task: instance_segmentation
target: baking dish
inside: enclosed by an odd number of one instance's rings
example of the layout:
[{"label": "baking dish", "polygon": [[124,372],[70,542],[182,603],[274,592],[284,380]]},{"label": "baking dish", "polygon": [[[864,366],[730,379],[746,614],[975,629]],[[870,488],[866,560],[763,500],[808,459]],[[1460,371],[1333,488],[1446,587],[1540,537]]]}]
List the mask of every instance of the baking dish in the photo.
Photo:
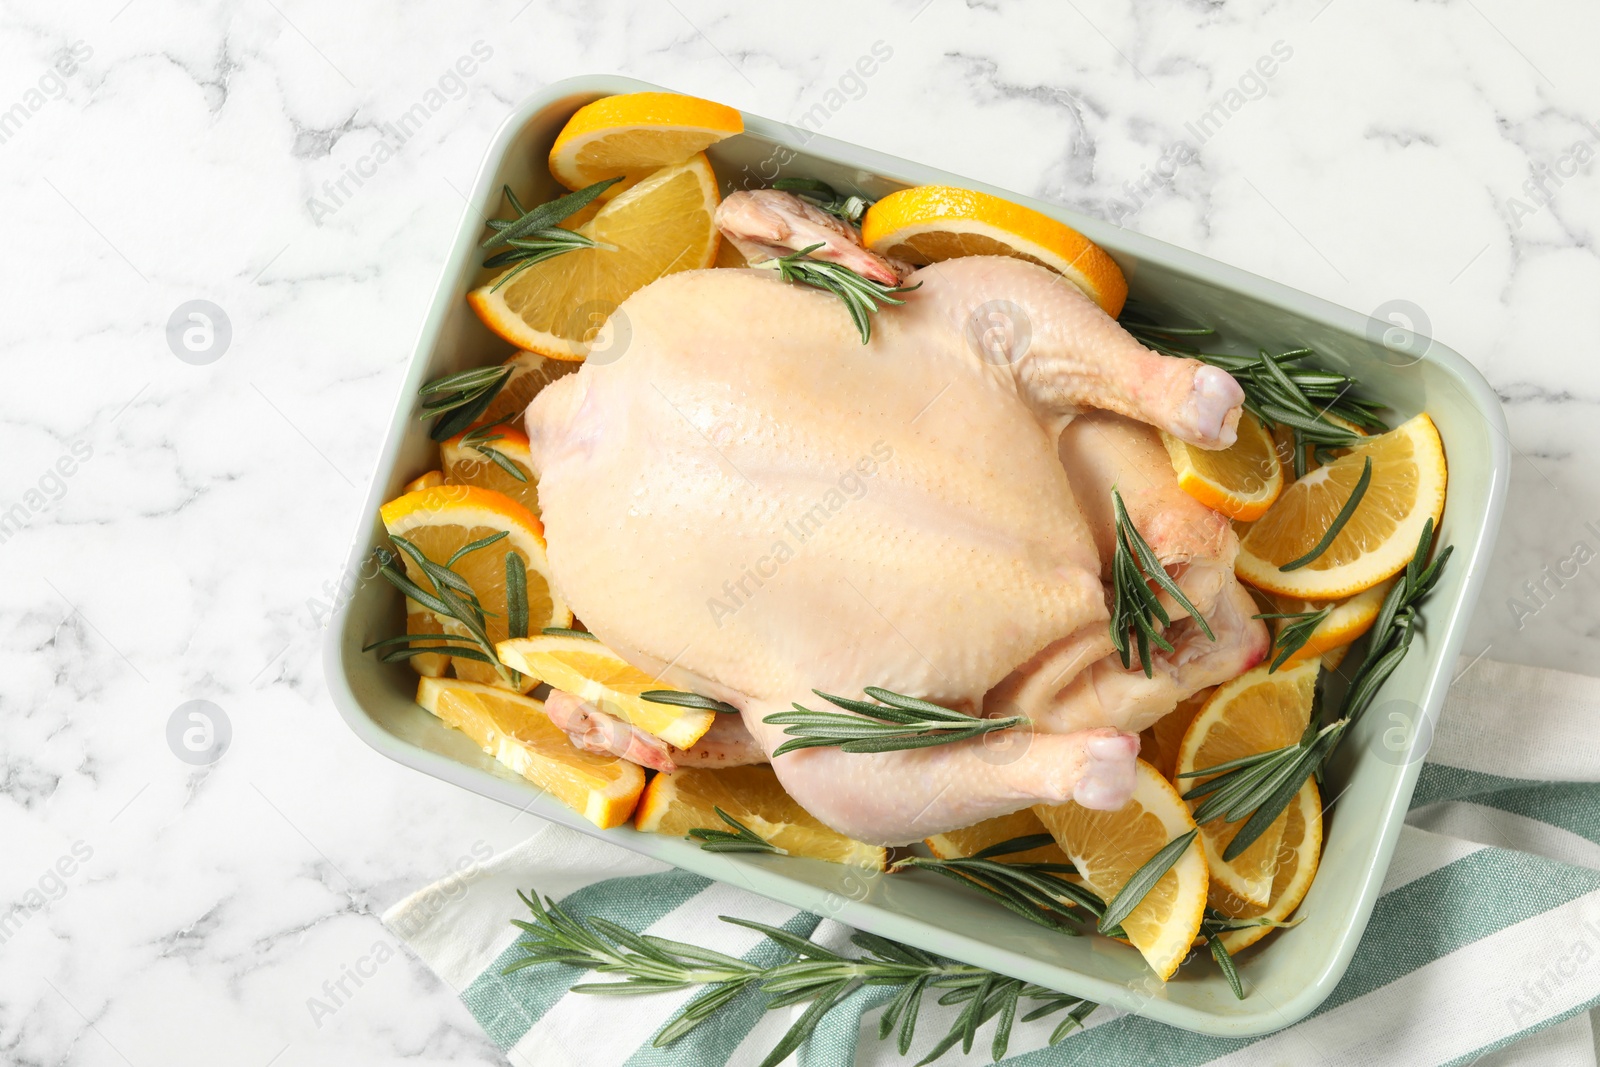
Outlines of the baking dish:
[{"label": "baking dish", "polygon": [[932,875],[874,875],[815,861],[775,856],[710,854],[692,842],[618,828],[602,831],[506,768],[412,702],[417,678],[405,664],[382,665],[361,646],[396,631],[403,615],[397,591],[374,576],[369,557],[385,539],[377,508],[435,462],[426,427],[414,414],[417,387],[447,372],[504,360],[508,346],[482,326],[463,298],[480,279],[482,221],[501,210],[501,187],[509,184],[529,204],[561,192],[545,170],[547,150],[571,112],[599,96],[661,88],[616,76],[587,76],[556,82],[522,104],[499,129],[481,167],[420,334],[360,518],[343,586],[349,592],[332,616],[324,653],[328,685],[341,715],[366,743],[400,763],[540,816],[682,867],[913,945],[1193,1031],[1230,1038],[1264,1034],[1304,1018],[1331,993],[1351,960],[1378,894],[1465,632],[1503,508],[1510,454],[1504,418],[1495,394],[1467,360],[1435,341],[1402,352],[1383,343],[1384,323],[1192,253],[1031,198],[748,114],[745,133],[709,150],[724,188],[763,187],[779,176],[811,177],[874,199],[908,184],[950,184],[991,192],[1062,220],[1110,251],[1128,277],[1132,298],[1181,319],[1208,323],[1242,349],[1313,346],[1326,366],[1355,376],[1404,416],[1426,409],[1441,432],[1450,465],[1450,491],[1439,542],[1456,546],[1452,566],[1423,608],[1425,631],[1329,767],[1323,795],[1339,799],[1327,822],[1321,870],[1299,913],[1305,919],[1237,960],[1252,995],[1238,1001],[1213,964],[1186,967],[1165,985],[1154,978],[1134,950],[1106,939],[1046,936],[1033,924]]}]

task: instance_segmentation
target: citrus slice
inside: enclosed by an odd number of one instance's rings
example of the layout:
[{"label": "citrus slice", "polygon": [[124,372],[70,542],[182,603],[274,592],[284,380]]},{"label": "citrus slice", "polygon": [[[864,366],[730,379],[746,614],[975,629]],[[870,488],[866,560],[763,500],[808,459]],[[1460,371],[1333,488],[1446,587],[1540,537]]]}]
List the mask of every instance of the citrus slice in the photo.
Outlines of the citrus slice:
[{"label": "citrus slice", "polygon": [[[500,493],[465,485],[444,485],[404,495],[383,505],[379,513],[391,537],[405,538],[433,563],[448,564],[453,555],[471,543],[502,533],[507,535],[494,543],[464,554],[449,567],[469,585],[485,612],[484,627],[491,642],[503,641],[508,637],[507,554],[519,556],[525,569],[529,633],[545,627],[570,625],[573,616],[550,582],[542,523],[529,510]],[[452,656],[452,664],[458,678],[503,685],[506,679],[492,665]],[[434,584],[406,552],[400,552],[408,578],[426,592],[434,592]],[[442,631],[465,636],[468,629],[455,619],[441,618]]]},{"label": "citrus slice", "polygon": [[696,827],[730,832],[732,828],[714,811],[717,807],[787,854],[882,871],[887,860],[887,848],[858,842],[834,831],[814,818],[786,793],[768,764],[717,769],[687,768],[654,777],[642,796],[635,815],[635,826],[641,831],[682,837]]},{"label": "citrus slice", "polygon": [[[1181,742],[1189,726],[1215,690],[1215,686],[1204,688],[1179,703],[1174,710],[1140,733],[1140,757],[1157,769],[1166,778],[1173,779]],[[1177,783],[1180,793],[1188,787],[1182,783]]]},{"label": "citrus slice", "polygon": [[1335,648],[1323,654],[1320,659],[1322,665],[1325,670],[1334,671],[1338,669],[1346,657],[1350,645],[1343,645]]},{"label": "citrus slice", "polygon": [[947,186],[917,186],[889,194],[873,205],[862,219],[862,238],[867,247],[883,256],[919,265],[972,255],[999,255],[1019,258],[1047,267],[1073,282],[1114,319],[1120,312],[1127,295],[1127,284],[1120,268],[1104,250],[1070,227],[1037,211],[985,193]]},{"label": "citrus slice", "polygon": [[444,473],[439,470],[430,470],[407,483],[403,486],[402,493],[409,493],[435,487],[444,484]]},{"label": "citrus slice", "polygon": [[628,663],[598,640],[558,635],[545,635],[501,642],[496,649],[503,664],[595,705],[601,711],[620,719],[679,748],[689,748],[709,729],[718,712],[643,700],[643,692],[672,688]]},{"label": "citrus slice", "polygon": [[549,166],[552,175],[569,189],[576,190],[608,178],[622,176],[624,180],[601,195],[614,196],[660,168],[680,164],[715,143],[744,130],[741,114],[731,107],[687,95],[659,92],[641,92],[604,97],[578,109],[563,127],[550,151]]},{"label": "citrus slice", "polygon": [[[1277,922],[1286,922],[1304,898],[1314,879],[1319,865],[1323,829],[1320,794],[1314,780],[1308,779],[1285,812],[1283,829],[1278,851],[1279,858],[1270,894],[1270,903],[1264,907],[1255,905],[1213,885],[1210,902],[1213,908],[1231,918],[1265,918]],[[1240,952],[1272,932],[1272,926],[1258,926],[1229,931],[1219,937],[1229,954]]]},{"label": "citrus slice", "polygon": [[[1090,810],[1072,802],[1054,806],[1038,805],[1033,809],[1091,887],[1109,902],[1146,861],[1171,841],[1195,828],[1190,811],[1171,784],[1145,761],[1137,762],[1137,782],[1133,797],[1121,811]],[[1206,902],[1208,876],[1205,861],[1199,847],[1192,844],[1121,924],[1129,939],[1162,980],[1169,978],[1189,951],[1200,928]]]},{"label": "citrus slice", "polygon": [[[1184,774],[1299,742],[1309,720],[1320,663],[1314,659],[1270,673],[1265,663],[1220,686],[1190,726],[1179,749],[1175,774]],[[1223,861],[1222,853],[1246,822],[1214,819],[1201,826],[1201,840],[1215,893],[1219,887],[1254,905],[1267,905],[1278,864],[1278,852],[1286,817],[1281,815],[1233,861]],[[1188,790],[1210,778],[1183,778],[1180,787]]]},{"label": "citrus slice", "polygon": [[[619,304],[634,292],[662,276],[679,271],[711,267],[720,239],[712,218],[719,201],[715,176],[703,153],[680,165],[659,170],[605,204],[592,219],[575,229],[605,246],[577,249],[519,271],[506,280],[516,266],[467,295],[469,303],[493,332],[521,348],[561,360],[584,360],[601,328]],[[610,337],[612,346],[625,344],[626,337]]]},{"label": "citrus slice", "polygon": [[[1388,579],[1349,598],[1335,601],[1309,601],[1290,597],[1272,596],[1273,611],[1282,614],[1293,614],[1331,609],[1327,617],[1319,623],[1306,643],[1285,661],[1286,666],[1342,649],[1354,642],[1371,628],[1395,579]],[[1293,624],[1294,620],[1274,620],[1279,633],[1284,626]]]},{"label": "citrus slice", "polygon": [[[467,431],[440,442],[441,462],[446,483],[474,486],[499,492],[524,506],[537,517],[540,513],[528,437],[522,432],[505,425],[475,434],[470,442],[466,439],[474,431]],[[509,464],[522,475],[521,481],[505,469],[502,463]]]},{"label": "citrus slice", "polygon": [[[1342,599],[1374,586],[1400,571],[1412,559],[1425,523],[1432,518],[1436,527],[1444,506],[1447,477],[1445,456],[1438,432],[1427,414],[1420,414],[1394,430],[1364,439],[1345,454],[1292,483],[1243,537],[1235,568],[1241,578],[1270,592],[1313,600]],[[1322,539],[1356,487],[1366,459],[1373,461],[1370,483],[1357,508],[1326,550],[1308,564],[1286,572],[1281,566],[1308,554]]]},{"label": "citrus slice", "polygon": [[1171,459],[1180,487],[1201,503],[1233,519],[1249,523],[1261,517],[1281,493],[1284,482],[1283,470],[1273,438],[1255,417],[1246,412],[1240,417],[1236,442],[1223,450],[1200,449],[1162,431],[1161,436]]},{"label": "citrus slice", "polygon": [[487,425],[513,414],[518,418],[509,425],[520,427],[521,416],[534,396],[551,382],[577,370],[577,364],[569,360],[555,360],[534,352],[519,351],[503,362],[502,367],[512,369],[512,375],[474,425]]},{"label": "citrus slice", "polygon": [[[1046,827],[1030,807],[1010,814],[989,819],[975,825],[926,838],[924,842],[937,859],[965,858],[999,843],[1023,837],[1048,833]],[[1053,842],[1030,850],[993,857],[1002,862],[1042,862],[1065,863],[1070,862],[1060,847]]]},{"label": "citrus slice", "polygon": [[[436,634],[446,632],[437,616],[421,604],[406,597],[406,631],[408,635],[423,634]],[[408,661],[417,674],[426,677],[441,677],[446,673],[451,661],[449,656],[441,653],[424,653],[409,657]],[[409,643],[414,647],[445,647],[447,642],[423,640]]]},{"label": "citrus slice", "polygon": [[453,679],[422,678],[417,692],[416,703],[448,724],[464,732],[489,755],[570,806],[601,829],[623,824],[633,812],[645,783],[642,767],[617,757],[596,755],[573,747],[566,734],[547,719],[540,701],[490,686]]}]

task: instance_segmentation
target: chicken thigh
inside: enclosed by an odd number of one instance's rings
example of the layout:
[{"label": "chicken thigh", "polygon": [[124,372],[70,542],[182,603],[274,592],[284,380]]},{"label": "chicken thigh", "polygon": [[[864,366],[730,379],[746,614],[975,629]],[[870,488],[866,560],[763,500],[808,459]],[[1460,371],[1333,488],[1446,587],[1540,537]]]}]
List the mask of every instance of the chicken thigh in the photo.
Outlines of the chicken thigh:
[{"label": "chicken thigh", "polygon": [[[1109,616],[1094,510],[1082,507],[1057,451],[1062,430],[1084,409],[1110,410],[1207,448],[1231,443],[1243,395],[1225,372],[1147,351],[1074,287],[1047,269],[1012,258],[972,257],[918,270],[904,306],[876,315],[872,343],[864,346],[836,298],[757,269],[692,271],[667,276],[628,298],[603,329],[599,349],[621,353],[550,385],[528,408],[527,423],[556,586],[586,624],[622,657],[666,683],[733,703],[754,741],[769,754],[787,738],[763,717],[798,703],[821,709],[813,690],[857,697],[871,684],[982,715],[989,690],[1065,639],[1106,642],[1081,668],[1105,661]],[[900,844],[1041,802],[1119,808],[1131,791],[1137,738],[1118,728],[1126,700],[1147,708],[1151,694],[1104,684],[1096,713],[1054,715],[1055,691],[1039,704],[1037,727],[920,749],[865,755],[818,747],[784,754],[772,764],[786,790],[819,819],[860,840]],[[1226,631],[1234,644],[1250,641],[1249,625]],[[1212,610],[1232,604],[1219,587]],[[1170,683],[1155,700],[1179,699]],[[1000,318],[1003,344],[989,336]]]}]

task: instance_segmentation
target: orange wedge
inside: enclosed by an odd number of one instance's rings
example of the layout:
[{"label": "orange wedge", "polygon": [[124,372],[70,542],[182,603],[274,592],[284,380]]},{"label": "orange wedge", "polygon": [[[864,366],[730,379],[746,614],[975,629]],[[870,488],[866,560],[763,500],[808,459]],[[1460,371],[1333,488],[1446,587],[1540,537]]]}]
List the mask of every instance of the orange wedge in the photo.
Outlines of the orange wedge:
[{"label": "orange wedge", "polygon": [[[511,274],[515,266],[468,294],[468,301],[489,328],[518,347],[556,359],[584,360],[613,312],[629,295],[660,277],[683,270],[707,268],[715,261],[720,236],[712,221],[719,199],[716,178],[703,153],[681,164],[660,169],[606,203],[592,219],[575,228],[604,247],[578,249]],[[606,354],[619,357],[627,338],[615,333],[606,340]]]},{"label": "orange wedge", "polygon": [[840,834],[815,819],[786,793],[769,765],[763,764],[719,769],[685,768],[671,774],[658,774],[651,780],[636,810],[635,825],[640,831],[685,837],[691,829],[701,828],[728,831],[732,829],[714,810],[721,809],[785,854],[856,866],[873,871],[884,870],[888,849],[859,842]]},{"label": "orange wedge", "polygon": [[[1188,729],[1179,750],[1175,774],[1184,774],[1298,742],[1309,720],[1320,663],[1315,659],[1269,673],[1264,664],[1219,687]],[[1222,889],[1258,907],[1269,903],[1286,816],[1281,816],[1233,861],[1222,860],[1222,853],[1245,823],[1215,819],[1201,826],[1201,841],[1212,880],[1213,894]],[[1206,778],[1182,778],[1179,787],[1187,790],[1210,779]]]},{"label": "orange wedge", "polygon": [[[474,486],[498,492],[521,504],[536,516],[540,515],[535,475],[532,468],[528,437],[522,432],[507,425],[479,432],[467,431],[440,442],[441,462],[446,483]],[[520,474],[520,479],[507,470],[508,466]]]},{"label": "orange wedge", "polygon": [[643,700],[644,692],[673,688],[630,664],[597,640],[559,635],[544,635],[503,641],[496,647],[501,663],[593,704],[600,710],[680,748],[690,748],[710,728],[718,712]]},{"label": "orange wedge", "polygon": [[[1318,625],[1304,646],[1292,654],[1285,662],[1286,666],[1346,648],[1371,628],[1394,580],[1389,579],[1342,601],[1308,601],[1289,597],[1271,596],[1274,612],[1284,614],[1292,614],[1319,611],[1325,608],[1331,608],[1328,616]],[[1293,620],[1269,620],[1276,623],[1276,630],[1281,631],[1284,626],[1292,624]]]},{"label": "orange wedge", "polygon": [[1201,503],[1235,520],[1251,522],[1261,517],[1278,497],[1284,485],[1283,470],[1273,438],[1251,414],[1241,414],[1236,444],[1221,450],[1200,449],[1162,431],[1161,436],[1171,459],[1180,487]]},{"label": "orange wedge", "polygon": [[[1392,431],[1365,438],[1344,455],[1294,481],[1243,537],[1235,569],[1241,578],[1268,592],[1311,600],[1342,599],[1377,585],[1403,568],[1413,556],[1426,521],[1432,519],[1437,527],[1445,502],[1447,475],[1442,443],[1432,421],[1422,413]],[[1373,466],[1369,487],[1347,523],[1321,555],[1297,569],[1284,571],[1281,567],[1309,553],[1329,531],[1337,514],[1351,497],[1369,457]]]},{"label": "orange wedge", "polygon": [[[1171,841],[1195,828],[1189,809],[1170,783],[1146,762],[1140,760],[1135,795],[1123,809],[1109,812],[1087,809],[1073,802],[1052,806],[1038,805],[1033,809],[1084,878],[1099,895],[1109,902],[1146,861]],[[1121,924],[1129,939],[1163,981],[1170,977],[1188,953],[1201,925],[1206,903],[1208,878],[1205,860],[1198,846],[1193,843]]]},{"label": "orange wedge", "polygon": [[[1283,828],[1278,849],[1278,861],[1270,893],[1270,902],[1265,906],[1255,905],[1213,885],[1210,903],[1213,908],[1231,918],[1264,918],[1280,923],[1288,921],[1307,893],[1318,870],[1323,832],[1320,794],[1314,780],[1308,779],[1282,816]],[[1226,932],[1219,938],[1229,953],[1236,953],[1259,941],[1272,931],[1272,926],[1256,926]]]},{"label": "orange wedge", "polygon": [[[924,842],[937,859],[966,858],[994,845],[1018,838],[1048,833],[1044,824],[1030,807],[1016,812],[986,820],[975,825],[926,838]],[[1030,850],[994,857],[1005,862],[1042,862],[1065,863],[1070,862],[1059,846],[1053,842]]]},{"label": "orange wedge", "polygon": [[[1153,766],[1168,780],[1173,777],[1182,740],[1189,726],[1217,687],[1207,687],[1180,702],[1174,710],[1140,733],[1140,757]],[[1188,787],[1177,782],[1180,793]]]},{"label": "orange wedge", "polygon": [[549,166],[552,175],[569,189],[576,190],[608,178],[622,176],[624,180],[602,194],[608,197],[617,195],[659,168],[683,163],[716,142],[743,131],[742,115],[731,107],[687,95],[659,92],[641,92],[604,97],[577,110],[562,129],[550,151]]},{"label": "orange wedge", "polygon": [[[406,634],[435,634],[445,632],[437,617],[421,604],[406,597]],[[440,653],[425,653],[409,657],[408,661],[417,674],[426,677],[443,677],[452,661],[448,655]],[[411,641],[413,647],[446,647],[446,641]]]},{"label": "orange wedge", "polygon": [[947,186],[919,186],[893,192],[873,205],[862,219],[862,238],[867,247],[882,255],[920,265],[971,255],[1004,255],[1040,264],[1070,280],[1114,319],[1120,312],[1127,296],[1127,284],[1120,268],[1105,251],[1077,231],[1040,212],[985,193]]},{"label": "orange wedge", "polygon": [[[529,633],[547,626],[569,626],[573,615],[551,585],[541,521],[524,507],[500,493],[465,485],[444,485],[407,494],[383,505],[379,513],[391,537],[405,538],[433,563],[449,564],[450,558],[469,544],[502,533],[506,535],[490,545],[465,553],[449,567],[469,585],[485,611],[485,628],[491,643],[508,638],[507,554],[518,556],[525,569]],[[455,656],[451,661],[458,677],[492,684],[509,685],[500,672],[490,665]],[[402,550],[406,575],[424,591],[434,592],[433,580]],[[467,628],[453,618],[438,619],[443,629],[431,631],[467,635]]]},{"label": "orange wedge", "polygon": [[443,472],[439,470],[431,470],[417,477],[403,487],[403,493],[410,493],[442,485],[445,481]]},{"label": "orange wedge", "polygon": [[573,747],[567,736],[544,715],[542,702],[490,686],[452,679],[422,678],[417,692],[416,703],[448,724],[463,731],[488,754],[577,811],[598,827],[608,828],[623,824],[632,814],[645,783],[642,768],[618,757],[596,755]]}]

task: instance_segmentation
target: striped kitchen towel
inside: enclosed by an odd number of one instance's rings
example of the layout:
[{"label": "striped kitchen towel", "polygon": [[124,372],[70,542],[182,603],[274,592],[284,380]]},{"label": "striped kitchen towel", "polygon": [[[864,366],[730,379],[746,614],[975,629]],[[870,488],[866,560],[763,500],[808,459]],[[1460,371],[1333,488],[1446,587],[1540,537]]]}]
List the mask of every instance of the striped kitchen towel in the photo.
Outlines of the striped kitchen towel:
[{"label": "striped kitchen towel", "polygon": [[[1015,1026],[1005,1065],[1341,1065],[1597,1064],[1590,1011],[1600,1004],[1600,679],[1480,661],[1468,666],[1451,691],[1380,899],[1355,960],[1332,996],[1308,1020],[1264,1038],[1229,1040],[1200,1036],[1106,1008],[1093,1012],[1083,1029],[1052,1048],[1045,1043],[1059,1016]],[[579,916],[602,916],[624,926],[766,963],[778,962],[784,952],[755,932],[717,920],[724,913],[786,928],[837,950],[850,952],[846,927],[548,824],[517,848],[412,895],[385,914],[384,922],[455,990],[511,1063],[524,1067],[756,1064],[805,1006],[767,1011],[757,993],[743,994],[669,1049],[654,1048],[650,1039],[695,990],[618,999],[567,992],[590,974],[564,965],[540,965],[503,977],[518,932],[509,922],[526,914],[515,892],[535,888]],[[948,1028],[956,1010],[928,1003],[909,1059],[876,1039],[876,1015],[885,994],[864,989],[829,1014],[810,1040],[788,1062],[804,1067],[914,1064]],[[990,1023],[968,1058],[955,1048],[939,1064],[986,1064]]]}]

